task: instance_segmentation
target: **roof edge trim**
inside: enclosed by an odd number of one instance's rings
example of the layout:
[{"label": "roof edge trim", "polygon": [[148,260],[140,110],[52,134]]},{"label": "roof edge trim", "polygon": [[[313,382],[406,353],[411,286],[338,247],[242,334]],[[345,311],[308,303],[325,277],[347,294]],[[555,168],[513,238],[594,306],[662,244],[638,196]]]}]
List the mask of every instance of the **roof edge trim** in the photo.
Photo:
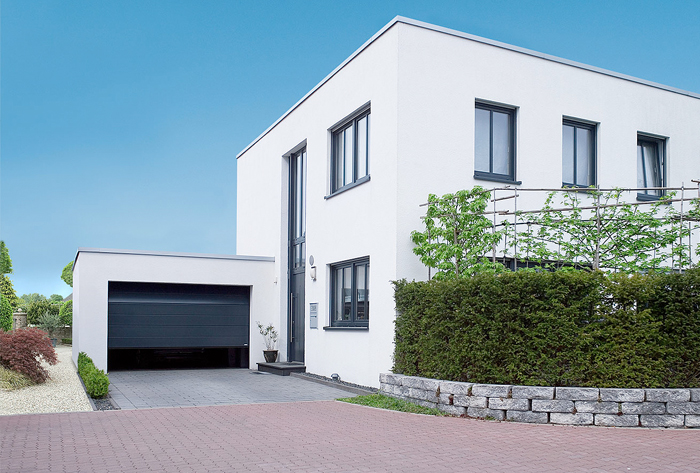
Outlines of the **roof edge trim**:
[{"label": "roof edge trim", "polygon": [[136,250],[93,248],[79,247],[76,254],[73,265],[73,270],[81,252],[83,253],[118,254],[126,255],[147,256],[181,257],[190,258],[213,259],[248,261],[252,261],[275,262],[275,257],[242,255],[232,255],[210,254],[197,253],[175,252],[148,251]]},{"label": "roof edge trim", "polygon": [[376,33],[306,94],[279,118],[240,152],[235,156],[238,159],[264,137],[284,119],[372,43],[397,23],[401,23],[458,37],[550,61],[636,83],[697,99],[700,99],[700,93],[692,92],[601,68],[516,46],[424,22],[400,16],[397,16]]}]

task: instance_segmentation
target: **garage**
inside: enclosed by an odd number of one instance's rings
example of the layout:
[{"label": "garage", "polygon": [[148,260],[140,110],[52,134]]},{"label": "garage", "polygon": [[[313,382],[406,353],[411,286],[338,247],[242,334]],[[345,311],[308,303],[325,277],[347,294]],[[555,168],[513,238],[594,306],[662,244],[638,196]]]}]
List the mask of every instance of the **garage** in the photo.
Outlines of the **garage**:
[{"label": "garage", "polygon": [[116,281],[108,281],[108,327],[107,336],[108,358],[108,370],[140,369],[248,367],[249,324],[250,316],[250,287],[219,285]]}]

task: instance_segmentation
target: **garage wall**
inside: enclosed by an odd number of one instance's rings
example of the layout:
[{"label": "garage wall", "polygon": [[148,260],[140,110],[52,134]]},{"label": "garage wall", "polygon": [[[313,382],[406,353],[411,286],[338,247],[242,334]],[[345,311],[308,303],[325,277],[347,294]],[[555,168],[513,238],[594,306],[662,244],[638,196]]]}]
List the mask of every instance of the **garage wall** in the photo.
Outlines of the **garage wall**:
[{"label": "garage wall", "polygon": [[264,348],[263,340],[257,331],[256,320],[266,324],[273,321],[272,315],[279,312],[273,303],[276,285],[274,270],[274,257],[207,255],[79,248],[74,267],[73,361],[77,363],[78,352],[84,351],[92,358],[98,368],[107,370],[108,298],[108,282],[112,281],[226,285],[251,287],[250,298],[250,368],[263,361],[262,352]]}]

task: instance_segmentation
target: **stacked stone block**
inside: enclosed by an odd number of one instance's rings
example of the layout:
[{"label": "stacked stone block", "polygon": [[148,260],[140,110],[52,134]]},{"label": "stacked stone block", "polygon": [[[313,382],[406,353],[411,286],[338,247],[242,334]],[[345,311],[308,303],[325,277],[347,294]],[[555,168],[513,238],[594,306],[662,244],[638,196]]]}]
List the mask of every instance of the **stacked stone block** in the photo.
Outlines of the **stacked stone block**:
[{"label": "stacked stone block", "polygon": [[387,373],[380,374],[380,392],[392,397],[405,400],[422,406],[437,408],[452,415],[519,422],[573,425],[592,425],[626,427],[680,427],[695,428],[700,427],[700,389],[636,389],[524,386],[480,384],[446,381]]}]

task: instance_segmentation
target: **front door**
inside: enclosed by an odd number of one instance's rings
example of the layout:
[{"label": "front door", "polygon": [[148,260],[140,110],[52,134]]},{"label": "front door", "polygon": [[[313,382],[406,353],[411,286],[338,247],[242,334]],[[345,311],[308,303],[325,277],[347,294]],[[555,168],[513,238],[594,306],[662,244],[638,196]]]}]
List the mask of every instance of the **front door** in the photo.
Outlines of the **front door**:
[{"label": "front door", "polygon": [[289,288],[288,361],[304,362],[305,300],[305,264],[306,256],[305,233],[306,214],[305,210],[306,164],[306,150],[304,149],[294,154],[290,157],[290,187],[289,210]]}]

